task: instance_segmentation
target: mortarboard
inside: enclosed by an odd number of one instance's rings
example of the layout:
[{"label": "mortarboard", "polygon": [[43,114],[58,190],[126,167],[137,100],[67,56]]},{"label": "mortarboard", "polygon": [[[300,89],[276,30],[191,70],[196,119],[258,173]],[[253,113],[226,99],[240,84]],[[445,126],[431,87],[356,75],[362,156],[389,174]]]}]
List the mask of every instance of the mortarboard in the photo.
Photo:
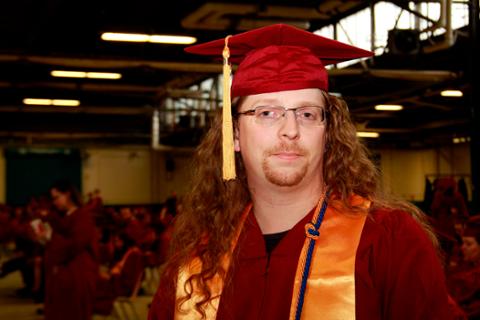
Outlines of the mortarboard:
[{"label": "mortarboard", "polygon": [[[190,53],[210,56],[218,58],[223,56],[224,91],[223,102],[223,180],[235,179],[235,173],[231,111],[231,98],[256,94],[310,88],[318,88],[328,92],[328,75],[325,67],[326,65],[357,58],[372,56],[372,52],[368,51],[333,40],[290,26],[282,24],[276,24],[205,43],[188,47],[184,50]],[[230,89],[230,62],[239,65],[234,77]]]}]

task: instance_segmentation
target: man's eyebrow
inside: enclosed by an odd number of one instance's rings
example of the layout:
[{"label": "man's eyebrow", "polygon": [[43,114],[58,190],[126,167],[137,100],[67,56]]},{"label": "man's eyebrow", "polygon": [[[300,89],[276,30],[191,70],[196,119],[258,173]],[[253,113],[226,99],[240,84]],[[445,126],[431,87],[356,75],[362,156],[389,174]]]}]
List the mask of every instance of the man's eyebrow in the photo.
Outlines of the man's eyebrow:
[{"label": "man's eyebrow", "polygon": [[301,101],[296,104],[298,107],[307,106],[323,107],[325,104],[325,102],[311,101]]},{"label": "man's eyebrow", "polygon": [[249,106],[274,105],[272,106],[283,106],[289,108],[297,107],[314,106],[319,106],[321,107],[325,105],[325,101],[319,102],[320,101],[306,100],[300,101],[290,104],[285,104],[281,103],[278,99],[257,99],[259,100],[254,100],[250,103],[247,102]]},{"label": "man's eyebrow", "polygon": [[254,99],[248,104],[252,106],[255,105],[274,105],[276,106],[281,105],[281,104],[278,99],[272,99],[264,98],[262,99],[263,98],[256,100]]}]

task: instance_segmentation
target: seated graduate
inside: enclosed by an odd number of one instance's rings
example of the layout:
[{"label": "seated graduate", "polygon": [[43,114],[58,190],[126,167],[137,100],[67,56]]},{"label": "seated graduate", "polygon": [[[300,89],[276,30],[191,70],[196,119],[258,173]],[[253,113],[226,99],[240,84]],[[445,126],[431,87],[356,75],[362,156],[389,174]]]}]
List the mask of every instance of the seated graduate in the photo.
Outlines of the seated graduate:
[{"label": "seated graduate", "polygon": [[113,236],[114,250],[114,257],[110,266],[106,268],[102,268],[97,279],[97,287],[94,306],[95,313],[108,315],[112,312],[113,304],[116,298],[120,296],[130,296],[138,283],[139,279],[143,272],[144,268],[144,254],[130,237],[123,233]]},{"label": "seated graduate", "polygon": [[475,319],[480,317],[480,226],[477,224],[469,224],[463,232],[461,250],[463,255],[463,259],[456,268],[457,269],[452,271],[448,278],[448,286],[452,296],[469,317]]}]

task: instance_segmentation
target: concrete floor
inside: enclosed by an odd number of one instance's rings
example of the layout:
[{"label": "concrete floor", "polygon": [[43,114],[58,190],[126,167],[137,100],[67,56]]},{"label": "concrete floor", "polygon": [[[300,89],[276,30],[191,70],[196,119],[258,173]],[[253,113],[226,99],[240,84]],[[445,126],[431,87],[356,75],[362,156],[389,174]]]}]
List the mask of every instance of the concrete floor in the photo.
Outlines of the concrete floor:
[{"label": "concrete floor", "polygon": [[[26,299],[18,298],[15,294],[16,290],[22,287],[21,277],[19,272],[15,272],[0,280],[0,320],[43,320],[43,316],[36,314],[36,310],[43,306],[40,304],[36,304],[30,299]],[[152,296],[139,296],[134,302],[134,304],[140,319],[147,319],[148,309],[148,304],[152,301]],[[113,316],[108,317],[98,316],[94,316],[94,320],[113,319],[120,319]],[[127,319],[122,316],[121,320]],[[133,320],[135,318],[129,317]]]}]

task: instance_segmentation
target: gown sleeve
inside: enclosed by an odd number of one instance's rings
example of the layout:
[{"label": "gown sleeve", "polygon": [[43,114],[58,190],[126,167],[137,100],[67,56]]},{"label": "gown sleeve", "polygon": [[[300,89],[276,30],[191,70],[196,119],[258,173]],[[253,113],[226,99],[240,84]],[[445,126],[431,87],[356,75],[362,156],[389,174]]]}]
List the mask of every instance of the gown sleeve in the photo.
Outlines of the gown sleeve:
[{"label": "gown sleeve", "polygon": [[92,241],[95,237],[95,226],[93,220],[88,211],[79,208],[80,212],[73,213],[77,215],[74,220],[71,228],[67,234],[60,232],[54,232],[49,245],[50,247],[51,257],[54,257],[55,263],[61,265],[66,264],[84,251],[91,251],[92,256],[96,256],[95,248],[92,247]]},{"label": "gown sleeve", "polygon": [[383,302],[383,319],[399,320],[404,319],[432,319],[441,320],[453,319],[449,306],[445,279],[443,270],[436,250],[422,227],[407,213],[399,211],[393,211],[385,220],[386,241],[384,254],[385,262],[385,276]]}]

